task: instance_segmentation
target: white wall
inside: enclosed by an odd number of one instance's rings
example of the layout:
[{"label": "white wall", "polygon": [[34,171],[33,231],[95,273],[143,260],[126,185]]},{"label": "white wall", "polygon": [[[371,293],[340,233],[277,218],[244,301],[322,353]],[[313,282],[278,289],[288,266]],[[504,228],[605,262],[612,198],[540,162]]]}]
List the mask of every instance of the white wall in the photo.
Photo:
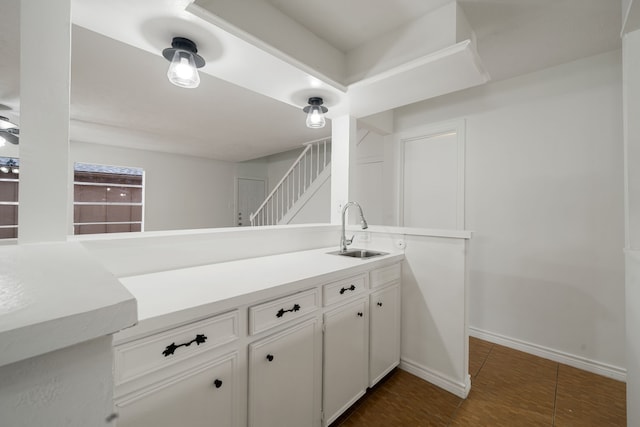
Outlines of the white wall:
[{"label": "white wall", "polygon": [[135,234],[78,236],[73,238],[82,242],[83,246],[98,259],[105,268],[118,278],[161,271],[198,266],[222,262],[332,246],[339,244],[339,227],[327,224],[299,226],[232,227],[218,229]]},{"label": "white wall", "polygon": [[463,398],[467,396],[471,385],[468,374],[468,346],[466,309],[467,287],[465,283],[465,256],[467,241],[463,239],[454,239],[412,235],[405,235],[404,239],[406,244],[402,275],[402,304],[401,367]]},{"label": "white wall", "polygon": [[268,192],[272,191],[292,165],[301,153],[304,147],[272,155],[266,157],[267,165],[267,184]]},{"label": "white wall", "polygon": [[[374,225],[384,224],[384,215],[385,209],[383,196],[385,185],[386,172],[384,158],[384,137],[374,132],[360,129],[359,134],[359,139],[356,149],[356,161],[350,166],[355,168],[353,184],[351,190],[351,199],[358,202],[362,207],[366,218],[369,224]],[[350,216],[350,223],[358,223],[359,219],[355,210]]]},{"label": "white wall", "polygon": [[640,401],[640,335],[637,330],[640,323],[640,163],[640,125],[638,118],[640,110],[640,29],[623,36],[624,80],[625,152],[625,183],[626,243],[626,329],[627,347],[626,351],[627,361],[627,426],[640,426],[640,407],[630,403]]},{"label": "white wall", "polygon": [[469,245],[470,267],[470,326],[494,339],[506,339],[509,343],[619,378],[624,377],[625,358],[623,232],[623,181],[621,69],[621,52],[615,51],[538,72],[464,91],[405,107],[396,111],[396,131],[401,132],[414,127],[455,119],[466,119],[466,228],[474,233]]},{"label": "white wall", "polygon": [[113,357],[111,349],[112,337],[107,336],[0,367],[0,403],[1,425],[15,427],[54,426],[81,427],[96,427],[109,425],[105,420],[112,412],[113,379],[112,374]]},{"label": "white wall", "polygon": [[139,167],[145,169],[145,231],[221,227],[234,226],[234,191],[236,167],[235,163],[195,157],[116,147],[72,141],[70,158],[72,162],[82,162],[120,166]]},{"label": "white wall", "polygon": [[320,187],[314,195],[310,198],[306,202],[291,220],[289,224],[302,224],[325,223],[329,223],[330,221],[331,180],[330,176]]}]

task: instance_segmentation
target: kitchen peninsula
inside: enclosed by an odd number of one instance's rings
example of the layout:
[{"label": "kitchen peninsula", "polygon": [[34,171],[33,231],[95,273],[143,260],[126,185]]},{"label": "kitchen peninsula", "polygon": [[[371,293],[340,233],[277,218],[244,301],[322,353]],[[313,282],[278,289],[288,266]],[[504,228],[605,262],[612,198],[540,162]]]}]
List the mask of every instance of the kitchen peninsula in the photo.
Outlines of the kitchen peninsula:
[{"label": "kitchen peninsula", "polygon": [[[247,400],[247,389],[259,391],[262,381],[272,384],[268,376],[251,376],[259,363],[275,363],[281,360],[272,350],[282,343],[309,340],[307,357],[299,357],[296,349],[291,357],[308,364],[286,364],[300,369],[300,374],[286,377],[311,380],[314,406],[307,409],[315,415],[311,425],[321,424],[321,357],[327,357],[328,341],[343,342],[344,335],[325,335],[323,356],[322,329],[334,324],[341,325],[346,312],[363,321],[352,330],[341,326],[332,330],[360,333],[361,357],[368,361],[370,345],[374,345],[374,308],[402,307],[402,312],[392,313],[400,318],[402,346],[398,348],[399,366],[461,396],[468,392],[465,299],[465,250],[469,232],[371,227],[366,236],[357,230],[354,246],[376,249],[389,254],[367,260],[351,259],[325,253],[335,249],[339,225],[316,225],[147,233],[138,236],[126,235],[79,237],[58,246],[74,246],[119,280],[120,290],[135,297],[138,305],[138,325],[114,334],[115,359],[114,399],[102,400],[102,414],[83,425],[102,425],[114,410],[121,413],[119,423],[125,426],[129,409],[145,407],[131,403],[169,383],[176,384],[170,394],[179,392],[180,379],[204,377],[211,391],[230,390],[228,406],[234,425],[244,425],[264,409]],[[33,394],[33,384],[23,384],[16,378],[6,381],[17,366],[32,366],[33,358],[0,367],[2,402],[10,403],[17,389]],[[365,379],[364,386],[324,413],[325,424],[351,404],[353,399],[383,374],[390,364],[373,376],[370,369],[356,374]],[[220,369],[239,373],[231,382],[217,377]],[[110,367],[111,341],[109,337],[109,347],[101,352]],[[207,336],[205,342],[186,345],[199,335]],[[94,399],[77,391],[76,396],[81,401]],[[25,246],[7,246],[6,251],[24,250]],[[173,359],[167,366],[153,365],[167,358]],[[34,404],[22,399],[25,413]],[[203,370],[213,376],[189,376]],[[38,357],[56,357],[55,351]],[[59,413],[71,408],[57,405]],[[164,357],[167,346],[174,354]],[[280,394],[270,391],[267,396],[275,398]],[[153,357],[146,357],[151,344]],[[16,421],[25,415],[17,411]],[[338,390],[351,390],[339,384]],[[452,355],[442,363],[444,354]]]}]

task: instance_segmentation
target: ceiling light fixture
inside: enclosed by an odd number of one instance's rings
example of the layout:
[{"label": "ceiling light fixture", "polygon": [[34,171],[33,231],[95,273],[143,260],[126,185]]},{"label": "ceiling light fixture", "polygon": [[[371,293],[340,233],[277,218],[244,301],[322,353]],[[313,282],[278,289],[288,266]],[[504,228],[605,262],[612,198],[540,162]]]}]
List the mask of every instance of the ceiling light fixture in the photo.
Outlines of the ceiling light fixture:
[{"label": "ceiling light fixture", "polygon": [[5,141],[15,145],[19,144],[19,129],[17,125],[13,123],[6,117],[0,116],[0,139],[3,143]]},{"label": "ceiling light fixture", "polygon": [[167,48],[162,51],[163,56],[171,62],[167,75],[170,82],[177,86],[187,88],[194,88],[198,87],[200,80],[197,68],[201,68],[205,65],[205,61],[201,56],[197,54],[197,48],[195,43],[187,38],[179,37],[174,37],[171,44],[171,48]]},{"label": "ceiling light fixture", "polygon": [[0,172],[7,174],[9,173],[18,174],[19,174],[19,164],[13,159],[9,159],[2,165],[0,165]]},{"label": "ceiling light fixture", "polygon": [[307,127],[312,128],[323,128],[326,122],[324,115],[329,110],[323,106],[323,99],[320,97],[312,97],[307,100],[309,105],[303,108],[303,110],[307,115],[306,123]]}]

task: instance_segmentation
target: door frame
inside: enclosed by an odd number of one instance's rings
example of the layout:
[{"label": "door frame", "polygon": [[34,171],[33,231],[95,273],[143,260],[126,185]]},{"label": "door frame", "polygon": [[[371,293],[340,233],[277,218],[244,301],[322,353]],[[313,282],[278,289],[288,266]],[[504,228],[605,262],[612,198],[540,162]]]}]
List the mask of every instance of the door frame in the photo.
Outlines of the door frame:
[{"label": "door frame", "polygon": [[405,143],[421,139],[439,136],[450,133],[456,133],[457,173],[456,200],[456,229],[461,230],[465,230],[465,160],[466,138],[466,124],[465,119],[459,119],[416,127],[394,135],[394,143],[396,151],[396,157],[397,163],[396,167],[397,173],[396,203],[397,209],[396,213],[398,226],[404,226],[404,169]]}]

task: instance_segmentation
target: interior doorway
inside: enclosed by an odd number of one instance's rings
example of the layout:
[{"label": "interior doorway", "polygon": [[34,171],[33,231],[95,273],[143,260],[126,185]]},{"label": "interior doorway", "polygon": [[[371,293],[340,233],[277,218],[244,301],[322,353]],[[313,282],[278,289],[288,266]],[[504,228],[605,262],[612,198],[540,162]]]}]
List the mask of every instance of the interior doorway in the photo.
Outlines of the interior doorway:
[{"label": "interior doorway", "polygon": [[237,226],[250,226],[250,215],[255,212],[265,199],[266,191],[266,180],[249,178],[237,178],[237,219]]}]

